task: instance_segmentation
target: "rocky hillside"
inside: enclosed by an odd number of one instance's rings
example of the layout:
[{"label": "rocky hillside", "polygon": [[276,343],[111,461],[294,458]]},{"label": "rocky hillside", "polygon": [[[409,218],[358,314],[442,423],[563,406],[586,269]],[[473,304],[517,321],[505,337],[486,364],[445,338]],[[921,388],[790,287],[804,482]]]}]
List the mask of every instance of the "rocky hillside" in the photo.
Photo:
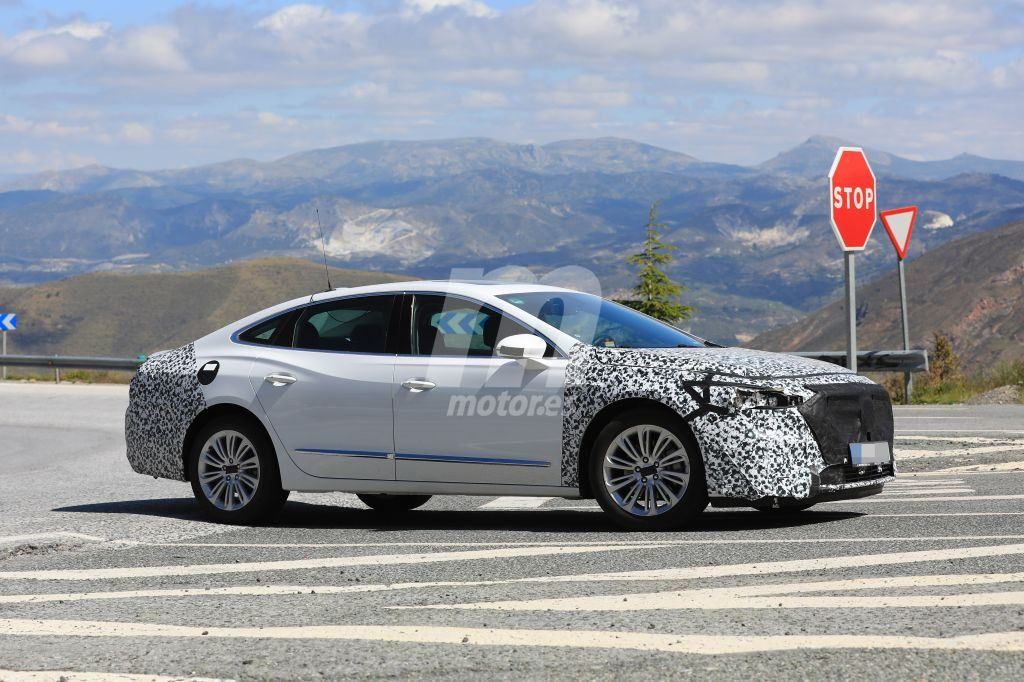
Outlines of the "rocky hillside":
[{"label": "rocky hillside", "polygon": [[[319,257],[318,208],[332,263],[348,267],[447,278],[453,268],[529,267],[541,272],[570,264],[594,270],[608,293],[621,292],[633,282],[624,257],[638,249],[649,204],[659,200],[667,239],[680,248],[671,275],[691,286],[701,317],[694,329],[725,342],[748,339],[765,330],[791,322],[837,295],[842,280],[841,255],[828,222],[825,176],[839,140],[816,137],[758,167],[739,168],[624,139],[571,140],[542,145],[523,145],[476,138],[434,141],[375,142],[304,152],[268,162],[238,160],[188,169],[150,171],[94,167],[17,179],[0,188],[0,283],[31,284],[92,271],[192,270],[250,258],[273,256]],[[913,203],[922,207],[911,256],[916,257],[952,240],[1024,218],[1024,163],[967,157],[923,163],[872,150],[878,176],[881,208]],[[861,276],[878,275],[893,266],[891,250],[880,230],[858,263]]]},{"label": "rocky hillside", "polygon": [[[927,253],[906,267],[912,339],[914,347],[926,347],[934,330],[950,334],[970,373],[985,370],[1000,362],[1024,359],[1024,222],[1016,222],[1000,228],[954,241]],[[896,274],[893,270],[858,288],[857,303],[863,313],[857,330],[860,348],[900,348],[902,343]],[[844,303],[835,302],[789,326],[761,335],[749,344],[754,347],[778,350],[841,350],[845,347]]]},{"label": "rocky hillside", "polygon": [[[8,352],[24,354],[66,354],[128,357],[182,345],[242,317],[286,300],[325,289],[324,266],[298,259],[276,258],[243,262],[194,272],[137,274],[115,273],[93,273],[30,287],[0,288],[0,310],[18,312],[19,328],[8,335]],[[331,269],[332,286],[354,286],[407,279],[397,275],[341,269]]]}]

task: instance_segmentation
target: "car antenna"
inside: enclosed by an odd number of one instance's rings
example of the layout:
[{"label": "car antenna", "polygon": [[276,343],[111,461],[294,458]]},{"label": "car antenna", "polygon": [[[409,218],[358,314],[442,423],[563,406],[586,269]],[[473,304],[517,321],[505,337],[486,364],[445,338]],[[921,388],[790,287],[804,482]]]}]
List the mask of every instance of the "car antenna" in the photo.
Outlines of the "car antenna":
[{"label": "car antenna", "polygon": [[330,279],[329,270],[326,255],[326,247],[322,225],[320,219],[318,207],[315,207],[316,214],[321,241],[323,258],[325,270],[325,274],[327,285],[326,291],[329,292],[333,290]]}]

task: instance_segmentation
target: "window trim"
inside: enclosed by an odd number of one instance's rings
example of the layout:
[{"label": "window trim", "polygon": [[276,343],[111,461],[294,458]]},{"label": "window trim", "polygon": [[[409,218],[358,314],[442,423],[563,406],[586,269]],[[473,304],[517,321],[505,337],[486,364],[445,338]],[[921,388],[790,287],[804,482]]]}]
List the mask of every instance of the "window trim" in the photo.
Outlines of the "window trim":
[{"label": "window trim", "polygon": [[[456,298],[485,307],[516,322],[546,342],[554,351],[554,356],[545,360],[568,359],[568,355],[548,336],[514,314],[503,310],[490,303],[473,298],[465,294],[431,290],[403,290],[386,292],[362,293],[336,297],[322,301],[309,301],[267,316],[231,334],[229,341],[239,345],[266,349],[270,348],[306,352],[372,356],[459,358],[461,356],[440,356],[413,354],[411,350],[412,328],[412,304],[414,295],[435,295]],[[240,335],[278,316],[303,310],[309,307],[330,302],[371,297],[376,296],[392,296],[398,305],[393,305],[385,353],[361,353],[350,351],[307,349],[294,347],[294,330],[296,319],[287,321],[293,330],[292,346],[273,346],[242,341]],[[510,360],[499,356],[465,356],[463,360]],[[400,327],[406,327],[405,335],[398,335],[393,332]]]},{"label": "window trim", "polygon": [[[402,299],[405,292],[377,292],[375,293],[356,294],[345,296],[341,296],[321,301],[303,303],[286,310],[268,316],[232,334],[229,341],[241,345],[262,348],[272,348],[295,351],[336,354],[368,356],[391,356],[397,354],[390,352],[393,329],[395,303],[392,304],[392,313],[389,318],[385,352],[375,353],[318,349],[299,348],[294,345],[295,341],[294,332],[298,318],[309,308],[334,302],[366,298],[387,296],[397,301]],[[271,346],[264,344],[257,344],[241,340],[240,335],[274,318],[290,312],[293,316],[288,322],[292,329],[292,338],[290,345]]]},{"label": "window trim", "polygon": [[554,355],[548,359],[567,359],[565,353],[550,339],[531,324],[526,323],[514,315],[500,309],[495,306],[463,294],[434,291],[413,291],[404,293],[408,300],[408,307],[403,304],[405,320],[402,325],[405,329],[405,337],[402,349],[407,352],[397,354],[403,357],[432,358],[450,358],[466,360],[499,360],[506,361],[511,359],[496,355],[484,356],[437,355],[416,353],[412,352],[413,321],[412,308],[415,296],[422,295],[441,296],[445,298],[455,298],[482,307],[511,320],[540,338],[554,351]]}]

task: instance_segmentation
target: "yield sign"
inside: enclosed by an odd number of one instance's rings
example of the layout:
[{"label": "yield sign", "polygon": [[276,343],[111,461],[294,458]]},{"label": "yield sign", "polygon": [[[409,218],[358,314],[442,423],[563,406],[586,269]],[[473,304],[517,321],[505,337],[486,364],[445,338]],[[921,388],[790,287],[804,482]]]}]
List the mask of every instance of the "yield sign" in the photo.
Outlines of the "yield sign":
[{"label": "yield sign", "polygon": [[916,206],[909,206],[880,212],[881,220],[898,255],[901,260],[906,258],[910,239],[918,210]]},{"label": "yield sign", "polygon": [[862,149],[855,147],[839,147],[829,175],[830,217],[837,238],[844,251],[858,251],[864,249],[870,236],[876,220],[877,206],[876,180],[872,170]]}]

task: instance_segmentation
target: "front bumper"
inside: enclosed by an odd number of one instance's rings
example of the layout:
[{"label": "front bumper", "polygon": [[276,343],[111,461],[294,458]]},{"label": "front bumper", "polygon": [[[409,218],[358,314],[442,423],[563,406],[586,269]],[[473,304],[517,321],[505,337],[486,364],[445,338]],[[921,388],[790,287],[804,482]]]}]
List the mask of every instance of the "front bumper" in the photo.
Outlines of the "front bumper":
[{"label": "front bumper", "polygon": [[[794,506],[827,501],[863,497],[881,492],[883,485],[893,479],[896,472],[894,459],[885,464],[856,467],[851,463],[850,443],[886,442],[892,453],[894,428],[891,403],[885,390],[873,383],[844,382],[804,386],[814,394],[798,407],[742,414],[742,418],[753,426],[748,432],[772,435],[759,439],[760,453],[748,449],[743,458],[742,476],[749,485],[744,490],[737,486],[709,486],[712,506]],[[756,420],[768,420],[778,426],[773,429],[757,428]],[[788,422],[790,427],[779,428]]]}]

